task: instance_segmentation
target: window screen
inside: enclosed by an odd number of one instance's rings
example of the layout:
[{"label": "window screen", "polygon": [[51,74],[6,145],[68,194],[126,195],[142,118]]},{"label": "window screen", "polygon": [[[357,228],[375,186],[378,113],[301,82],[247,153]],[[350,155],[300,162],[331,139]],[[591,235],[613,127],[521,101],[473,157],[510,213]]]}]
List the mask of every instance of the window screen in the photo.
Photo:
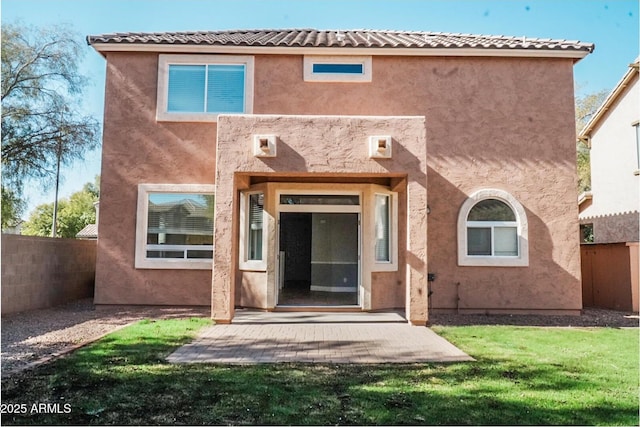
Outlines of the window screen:
[{"label": "window screen", "polygon": [[210,259],[213,257],[213,237],[214,195],[178,193],[148,193],[147,241],[146,258]]},{"label": "window screen", "polygon": [[245,65],[231,64],[185,65],[170,64],[169,68],[168,91],[167,111],[175,113],[244,113],[245,97]]},{"label": "window screen", "polygon": [[314,73],[319,74],[317,73],[324,74],[324,73],[331,74],[364,74],[364,65],[355,63],[352,64],[348,63],[314,63],[312,69]]},{"label": "window screen", "polygon": [[206,111],[210,113],[219,113],[223,112],[230,113],[240,113],[244,112],[244,91],[245,69],[245,65],[208,65],[208,73],[207,104]]},{"label": "window screen", "polygon": [[204,112],[205,101],[206,67],[205,65],[169,65],[168,107],[167,108],[169,112]]}]

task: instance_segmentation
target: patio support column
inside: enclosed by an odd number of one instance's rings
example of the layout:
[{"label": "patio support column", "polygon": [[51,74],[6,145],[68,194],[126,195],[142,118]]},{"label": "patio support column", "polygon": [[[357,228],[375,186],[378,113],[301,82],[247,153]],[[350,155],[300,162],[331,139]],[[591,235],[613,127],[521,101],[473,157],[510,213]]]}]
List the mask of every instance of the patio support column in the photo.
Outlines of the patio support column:
[{"label": "patio support column", "polygon": [[[217,162],[214,222],[214,258],[212,276],[211,318],[218,323],[231,323],[235,313],[235,290],[237,263],[237,239],[238,195],[234,183],[234,168]],[[217,161],[220,162],[220,153],[218,149]]]},{"label": "patio support column", "polygon": [[426,176],[409,180],[407,188],[407,241],[406,264],[406,317],[412,325],[421,326],[426,326],[428,318],[427,259],[427,201]]}]

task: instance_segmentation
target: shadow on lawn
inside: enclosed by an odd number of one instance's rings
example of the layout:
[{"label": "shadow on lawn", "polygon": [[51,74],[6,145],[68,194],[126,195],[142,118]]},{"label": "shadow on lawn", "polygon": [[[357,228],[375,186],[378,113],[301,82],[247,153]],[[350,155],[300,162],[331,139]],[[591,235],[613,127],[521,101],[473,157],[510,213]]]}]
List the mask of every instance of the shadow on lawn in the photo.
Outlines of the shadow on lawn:
[{"label": "shadow on lawn", "polygon": [[241,366],[215,365],[169,365],[163,361],[169,352],[189,339],[191,335],[181,334],[167,338],[147,334],[123,344],[117,339],[109,337],[68,357],[2,383],[2,403],[45,402],[65,402],[71,405],[72,413],[18,416],[2,414],[2,424],[260,424],[326,425],[331,424],[536,424],[590,425],[595,424],[629,424],[637,422],[638,407],[632,398],[627,405],[607,400],[606,392],[599,390],[601,385],[587,375],[573,372],[560,365],[527,365],[507,359],[481,359],[474,363],[397,365],[301,364],[277,364]]}]

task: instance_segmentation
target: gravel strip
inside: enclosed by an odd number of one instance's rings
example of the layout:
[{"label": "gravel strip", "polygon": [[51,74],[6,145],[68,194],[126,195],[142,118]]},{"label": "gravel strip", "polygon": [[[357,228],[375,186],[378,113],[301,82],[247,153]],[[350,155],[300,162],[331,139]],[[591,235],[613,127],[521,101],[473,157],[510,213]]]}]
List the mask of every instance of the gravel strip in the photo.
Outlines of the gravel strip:
[{"label": "gravel strip", "polygon": [[[112,307],[95,309],[91,299],[84,299],[58,307],[9,315],[1,319],[1,371],[4,376],[61,353],[98,338],[132,322],[147,318],[209,317],[211,311],[205,307],[185,308],[140,307]],[[581,316],[505,315],[482,315],[432,314],[429,319],[431,325],[505,325],[567,327],[639,327],[639,315],[632,313],[598,309],[585,309]]]},{"label": "gravel strip", "polygon": [[452,314],[432,314],[429,318],[430,325],[456,326],[475,325],[504,325],[527,326],[558,327],[602,327],[625,328],[639,328],[640,317],[637,313],[625,312],[603,309],[585,308],[580,316],[558,315],[498,315],[466,314],[462,315]]},{"label": "gravel strip", "polygon": [[197,317],[209,317],[210,309],[201,307],[189,308],[134,307],[111,307],[95,309],[91,297],[53,308],[25,312],[4,316],[1,323],[1,371],[3,376],[30,366],[34,363],[96,339],[134,321],[149,318]]}]

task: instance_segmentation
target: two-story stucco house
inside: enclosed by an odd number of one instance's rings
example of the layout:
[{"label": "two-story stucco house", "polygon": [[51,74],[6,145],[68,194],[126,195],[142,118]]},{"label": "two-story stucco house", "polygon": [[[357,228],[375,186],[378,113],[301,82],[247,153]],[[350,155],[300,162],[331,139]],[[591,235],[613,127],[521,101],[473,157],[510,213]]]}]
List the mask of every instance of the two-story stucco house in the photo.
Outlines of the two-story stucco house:
[{"label": "two-story stucco house", "polygon": [[214,320],[230,323],[238,306],[270,310],[379,310],[404,308],[411,324],[426,324],[430,312],[535,313],[579,314],[581,299],[575,156],[573,64],[593,50],[593,45],[574,41],[416,32],[373,31],[251,30],[183,33],[89,35],[88,43],[105,57],[107,66],[100,216],[95,295],[95,304],[211,305]]},{"label": "two-story stucco house", "polygon": [[580,224],[591,224],[593,228],[594,243],[638,242],[640,225],[640,103],[639,63],[637,59],[628,69],[622,78],[578,136],[591,147],[591,173],[592,191],[581,195],[580,204]]},{"label": "two-story stucco house", "polygon": [[577,137],[586,143],[591,149],[591,191],[581,194],[579,201],[579,217],[581,226],[591,230],[594,245],[585,245],[582,250],[583,301],[585,305],[637,312],[640,306],[640,270],[639,266],[640,216],[640,98],[639,63],[637,58],[629,67],[621,79]]}]

